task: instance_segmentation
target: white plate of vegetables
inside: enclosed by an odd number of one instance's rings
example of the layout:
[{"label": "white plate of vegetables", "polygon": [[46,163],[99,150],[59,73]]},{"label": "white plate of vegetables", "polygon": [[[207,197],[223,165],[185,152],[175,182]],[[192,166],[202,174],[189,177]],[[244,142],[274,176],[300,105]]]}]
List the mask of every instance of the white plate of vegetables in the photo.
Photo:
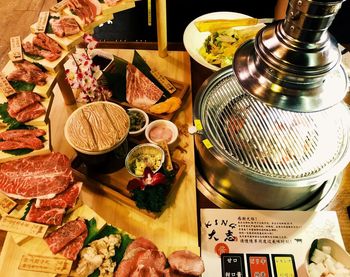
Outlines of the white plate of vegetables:
[{"label": "white plate of vegetables", "polygon": [[[214,71],[232,64],[234,52],[241,44],[251,38],[253,38],[251,34],[254,29],[253,36],[254,37],[257,31],[262,28],[265,24],[260,24],[253,26],[238,27],[226,29],[211,33],[212,32],[200,32],[195,25],[196,21],[212,19],[226,19],[249,18],[251,17],[244,14],[232,12],[215,12],[213,13],[205,14],[193,20],[185,29],[183,37],[183,41],[185,48],[191,57],[200,64]],[[241,32],[236,31],[247,30],[242,37]]]}]

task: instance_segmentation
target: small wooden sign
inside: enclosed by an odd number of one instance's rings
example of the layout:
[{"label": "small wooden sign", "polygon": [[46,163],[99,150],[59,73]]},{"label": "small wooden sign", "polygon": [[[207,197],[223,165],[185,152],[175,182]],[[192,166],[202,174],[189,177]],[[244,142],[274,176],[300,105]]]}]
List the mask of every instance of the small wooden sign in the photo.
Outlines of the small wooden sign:
[{"label": "small wooden sign", "polygon": [[22,256],[18,269],[23,270],[49,273],[62,274],[69,275],[72,265],[72,261],[68,260],[64,258],[52,257],[36,255],[27,254]]},{"label": "small wooden sign", "polygon": [[35,237],[43,238],[49,226],[36,223],[34,223],[7,216],[5,216],[0,219],[0,230],[17,233],[30,236]]},{"label": "small wooden sign", "polygon": [[8,97],[14,94],[16,94],[16,91],[11,85],[8,81],[3,73],[0,73],[0,92],[4,94],[5,97]]},{"label": "small wooden sign", "polygon": [[163,86],[170,94],[174,93],[176,90],[176,89],[172,83],[164,76],[159,73],[158,71],[154,70],[152,70],[151,73]]},{"label": "small wooden sign", "polygon": [[20,61],[23,60],[23,56],[22,49],[21,40],[20,36],[15,36],[10,38],[10,46],[11,50],[9,54],[10,59],[14,62]]},{"label": "small wooden sign", "polygon": [[0,212],[3,212],[2,215],[3,213],[8,214],[17,204],[17,203],[2,193],[0,193]]},{"label": "small wooden sign", "polygon": [[50,8],[50,11],[55,12],[59,12],[64,9],[67,5],[69,1],[70,0],[64,0],[62,1],[61,1],[56,4]]},{"label": "small wooden sign", "polygon": [[45,32],[48,21],[49,16],[49,12],[47,11],[42,11],[44,12],[40,12],[38,20],[36,27],[36,29],[35,33],[43,33]]}]

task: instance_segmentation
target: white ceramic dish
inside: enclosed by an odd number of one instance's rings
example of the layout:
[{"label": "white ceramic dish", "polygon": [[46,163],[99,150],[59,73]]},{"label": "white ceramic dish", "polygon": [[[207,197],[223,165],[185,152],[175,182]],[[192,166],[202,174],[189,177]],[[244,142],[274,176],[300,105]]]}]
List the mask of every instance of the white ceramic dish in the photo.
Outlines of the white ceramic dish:
[{"label": "white ceramic dish", "polygon": [[176,141],[178,137],[178,129],[176,125],[172,122],[168,120],[163,120],[159,119],[161,120],[156,120],[152,122],[146,127],[145,134],[146,139],[151,143],[156,144],[160,142],[162,140],[156,140],[152,139],[151,131],[155,128],[165,128],[170,130],[172,134],[171,138],[168,142],[168,144],[169,146],[174,144]]},{"label": "white ceramic dish", "polygon": [[[333,240],[326,238],[321,238],[317,240],[317,249],[321,250],[324,246],[329,247],[331,248],[331,252],[330,256],[336,260],[336,261],[341,263],[345,266],[349,268],[350,264],[350,254],[343,248],[345,247],[338,244],[338,243]],[[311,276],[308,271],[309,259],[309,250],[306,256],[305,266],[306,268],[307,276]]]},{"label": "white ceramic dish", "polygon": [[199,50],[202,47],[205,40],[210,34],[210,32],[199,32],[194,23],[195,22],[200,20],[211,19],[226,19],[245,18],[249,18],[250,16],[244,14],[232,12],[215,12],[203,15],[193,20],[186,28],[184,32],[183,38],[183,42],[186,50],[192,58],[200,64],[214,71],[220,70],[220,67],[213,65],[209,63],[200,55]]},{"label": "white ceramic dish", "polygon": [[[140,113],[144,117],[145,121],[145,123],[141,129],[134,131],[130,131],[129,129],[129,135],[133,136],[137,136],[142,134],[145,130],[149,123],[149,118],[147,114],[147,113],[140,109],[136,108],[130,108],[126,111],[134,111]],[[131,129],[132,122],[131,118],[130,121],[130,127]]]},{"label": "white ceramic dish", "polygon": [[[137,177],[143,177],[143,173],[144,169],[146,166],[153,167],[155,168],[151,168],[154,173],[158,171],[162,166],[164,162],[165,158],[165,154],[162,148],[157,145],[149,143],[145,143],[136,146],[132,149],[130,151],[127,156],[125,160],[125,166],[129,173],[134,176]],[[158,166],[154,166],[153,160],[148,158],[143,161],[143,155],[155,155],[155,153],[160,155],[160,159],[158,160],[157,161]],[[138,174],[135,172],[137,171],[132,169],[133,165],[132,165],[135,160],[135,159],[139,159],[137,163],[142,170],[141,169],[142,173]]]}]

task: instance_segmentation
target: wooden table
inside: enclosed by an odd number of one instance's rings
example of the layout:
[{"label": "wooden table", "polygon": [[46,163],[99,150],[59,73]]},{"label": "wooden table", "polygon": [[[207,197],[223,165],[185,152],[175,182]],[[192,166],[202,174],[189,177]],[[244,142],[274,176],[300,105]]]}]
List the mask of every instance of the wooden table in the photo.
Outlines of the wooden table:
[{"label": "wooden table", "polygon": [[[214,207],[211,203],[196,190],[194,152],[193,137],[184,135],[179,144],[185,148],[186,152],[175,151],[175,157],[186,162],[186,174],[177,192],[170,200],[169,206],[159,219],[152,219],[120,203],[114,201],[99,189],[90,185],[87,180],[82,193],[82,200],[92,208],[108,222],[127,231],[136,236],[144,236],[151,239],[164,251],[168,253],[176,249],[190,249],[198,252],[198,228],[197,215],[199,207]],[[145,55],[151,67],[156,65],[160,72],[167,72],[168,77],[192,84],[193,96],[202,83],[212,72],[204,68],[189,58],[188,53],[181,51],[169,51],[168,56],[164,59],[159,58],[156,51],[144,51]],[[63,135],[63,127],[67,118],[77,107],[76,105],[66,106],[57,86],[54,91],[55,95],[55,100],[50,114],[53,150],[67,154],[71,158],[75,157],[75,152],[68,144]],[[338,216],[344,241],[347,249],[350,250],[350,225],[346,207],[350,205],[350,165],[344,172],[343,180],[338,194],[326,209],[336,211]],[[192,124],[192,98],[188,97],[181,111],[174,120],[178,124]],[[11,263],[11,259],[0,259],[0,268],[8,268]],[[106,50],[118,55],[130,55],[130,51],[126,50]],[[6,251],[12,246],[6,238]],[[6,233],[2,232],[1,237],[3,242]]]},{"label": "wooden table", "polygon": [[[142,236],[150,239],[162,250],[167,254],[180,249],[189,249],[199,254],[197,215],[196,186],[193,137],[189,135],[181,135],[179,145],[186,151],[173,150],[173,157],[186,163],[185,173],[176,191],[171,196],[168,202],[168,206],[158,219],[154,219],[134,209],[113,200],[104,191],[93,185],[87,180],[83,183],[82,200],[97,213],[109,223],[124,230],[137,237]],[[169,51],[167,58],[160,58],[156,51],[147,51],[139,50],[141,54],[152,68],[156,68],[161,73],[166,72],[168,77],[190,85],[190,60],[186,52],[174,51]],[[75,151],[68,145],[63,133],[64,124],[69,115],[76,109],[77,105],[66,106],[57,86],[54,91],[55,95],[54,103],[50,113],[51,140],[53,149],[65,154],[72,159],[75,157]],[[11,276],[20,276],[13,264],[16,256],[12,254],[12,249],[17,249],[9,234],[5,241],[3,251],[6,251],[6,255],[1,255],[0,262],[0,276],[6,276],[6,272],[11,268]],[[192,96],[186,98],[181,109],[173,121],[179,126],[185,127],[192,122]],[[130,50],[114,50],[106,49],[106,51],[127,59],[134,53]],[[1,232],[3,242],[5,233]]]}]

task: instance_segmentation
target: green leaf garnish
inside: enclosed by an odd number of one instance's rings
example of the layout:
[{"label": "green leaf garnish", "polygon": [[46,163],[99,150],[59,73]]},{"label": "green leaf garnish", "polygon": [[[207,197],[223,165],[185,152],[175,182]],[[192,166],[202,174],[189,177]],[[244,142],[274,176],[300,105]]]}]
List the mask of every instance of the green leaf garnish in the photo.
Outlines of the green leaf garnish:
[{"label": "green leaf garnish", "polygon": [[29,83],[22,81],[9,81],[9,82],[13,88],[17,91],[33,91],[34,87],[35,89],[35,84]]}]

